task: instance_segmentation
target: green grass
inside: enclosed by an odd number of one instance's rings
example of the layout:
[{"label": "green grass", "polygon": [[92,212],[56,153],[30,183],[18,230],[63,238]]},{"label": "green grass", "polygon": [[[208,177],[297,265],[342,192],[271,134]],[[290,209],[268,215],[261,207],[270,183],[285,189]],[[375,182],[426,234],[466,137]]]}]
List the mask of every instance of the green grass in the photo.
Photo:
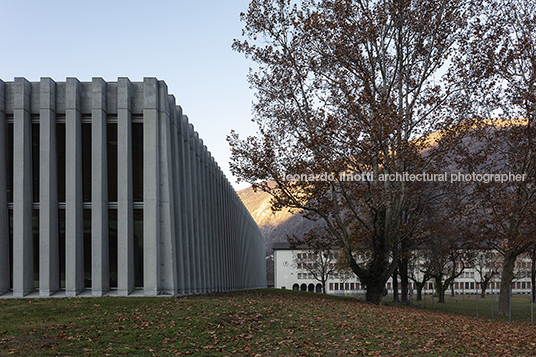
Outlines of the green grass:
[{"label": "green grass", "polygon": [[479,355],[536,355],[536,329],[525,323],[507,323],[474,318],[396,306],[377,306],[369,305],[357,299],[283,290],[266,289],[174,298],[110,298],[36,299],[0,299],[0,355],[45,356],[100,356],[104,355],[157,356],[191,355],[200,356],[237,355],[259,356],[320,355],[432,356]]},{"label": "green grass", "polygon": [[[439,304],[438,298],[434,298],[430,295],[425,296],[421,301],[412,300],[413,305],[426,309],[430,309],[443,312],[450,312],[463,315],[488,319],[503,321],[509,321],[509,316],[501,316],[497,314],[498,308],[498,295],[492,296],[488,295],[483,300],[480,296],[470,295],[460,295],[450,296],[450,294],[445,294],[445,303]],[[531,310],[530,295],[513,295],[511,303],[511,319],[514,321],[529,323],[531,322]],[[391,297],[386,297],[384,301],[390,301]],[[536,303],[534,307],[536,313]],[[536,324],[536,315],[534,321]]]}]

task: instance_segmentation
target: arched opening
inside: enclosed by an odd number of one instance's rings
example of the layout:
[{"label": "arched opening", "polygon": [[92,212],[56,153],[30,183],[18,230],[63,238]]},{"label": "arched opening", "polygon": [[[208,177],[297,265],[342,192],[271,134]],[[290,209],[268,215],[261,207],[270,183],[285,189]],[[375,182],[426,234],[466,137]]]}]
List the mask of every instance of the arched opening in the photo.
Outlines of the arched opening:
[{"label": "arched opening", "polygon": [[322,284],[318,283],[316,286],[316,293],[322,293]]},{"label": "arched opening", "polygon": [[300,290],[298,289],[300,289],[298,284],[296,283],[295,283],[292,288],[293,290],[298,291]]},{"label": "arched opening", "polygon": [[307,291],[307,285],[305,284],[301,284],[301,289],[299,290],[303,291]]},{"label": "arched opening", "polygon": [[315,292],[315,285],[311,283],[312,284],[309,284],[308,288],[308,292]]}]

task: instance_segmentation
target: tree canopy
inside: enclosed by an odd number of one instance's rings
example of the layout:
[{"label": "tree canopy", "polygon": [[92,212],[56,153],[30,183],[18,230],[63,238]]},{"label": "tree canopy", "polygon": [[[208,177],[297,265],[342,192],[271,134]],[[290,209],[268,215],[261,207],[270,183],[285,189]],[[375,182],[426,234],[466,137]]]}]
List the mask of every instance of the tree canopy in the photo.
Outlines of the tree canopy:
[{"label": "tree canopy", "polygon": [[[473,62],[482,52],[477,46],[482,39],[498,41],[506,48],[499,57],[509,59],[508,50],[514,45],[491,33],[481,20],[492,13],[493,3],[465,0],[306,0],[295,2],[288,0],[253,0],[247,12],[240,15],[244,23],[243,40],[235,40],[233,48],[258,64],[258,70],[249,73],[249,83],[256,93],[252,119],[258,124],[258,135],[242,140],[234,130],[228,138],[232,152],[231,171],[239,178],[272,195],[272,209],[301,209],[309,218],[323,220],[327,229],[341,248],[350,267],[367,288],[367,301],[379,303],[384,286],[413,240],[427,236],[424,219],[431,201],[437,198],[426,182],[408,179],[408,174],[420,175],[433,170],[433,165],[450,153],[465,129],[475,127],[473,119],[485,118],[483,108],[495,97],[490,91],[509,84],[508,80],[497,81],[496,76],[508,76],[497,68],[490,70],[498,59]],[[510,97],[527,104],[534,99],[528,93],[523,98],[511,93]],[[355,252],[366,250],[368,258],[363,262],[355,259]],[[517,80],[510,86],[514,92],[519,84]],[[431,133],[443,133],[437,138]]]}]

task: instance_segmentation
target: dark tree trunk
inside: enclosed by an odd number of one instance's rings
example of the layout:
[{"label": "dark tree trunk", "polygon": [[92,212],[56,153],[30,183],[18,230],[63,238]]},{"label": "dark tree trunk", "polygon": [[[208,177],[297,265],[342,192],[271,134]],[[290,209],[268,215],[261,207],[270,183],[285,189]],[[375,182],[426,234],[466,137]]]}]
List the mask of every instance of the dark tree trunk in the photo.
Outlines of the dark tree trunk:
[{"label": "dark tree trunk", "polygon": [[484,299],[485,299],[486,295],[485,296],[489,283],[489,281],[485,281],[480,284],[481,290],[481,298]]},{"label": "dark tree trunk", "polygon": [[401,302],[404,303],[408,302],[408,289],[409,283],[408,268],[409,260],[407,259],[401,259],[399,262],[399,271],[401,282]]},{"label": "dark tree trunk", "polygon": [[422,291],[425,285],[425,283],[416,283],[417,291],[417,295],[416,299],[417,301],[421,301],[422,299]]},{"label": "dark tree trunk", "polygon": [[530,270],[530,285],[532,292],[532,302],[536,302],[536,248],[532,250],[532,267]]},{"label": "dark tree trunk", "polygon": [[383,293],[386,285],[378,280],[371,280],[369,283],[368,281],[365,283],[366,287],[366,293],[365,297],[367,302],[375,304],[381,304],[382,300]]},{"label": "dark tree trunk", "polygon": [[510,295],[510,290],[513,278],[513,272],[517,255],[512,252],[508,251],[504,257],[502,273],[501,278],[501,283],[499,297],[499,302],[498,315],[509,315]]},{"label": "dark tree trunk", "polygon": [[392,275],[393,289],[393,302],[399,302],[398,285],[398,268],[396,268]]},{"label": "dark tree trunk", "polygon": [[436,292],[438,296],[439,302],[440,303],[444,303],[445,301],[444,297],[445,293],[445,287],[442,282],[441,279],[436,279]]}]

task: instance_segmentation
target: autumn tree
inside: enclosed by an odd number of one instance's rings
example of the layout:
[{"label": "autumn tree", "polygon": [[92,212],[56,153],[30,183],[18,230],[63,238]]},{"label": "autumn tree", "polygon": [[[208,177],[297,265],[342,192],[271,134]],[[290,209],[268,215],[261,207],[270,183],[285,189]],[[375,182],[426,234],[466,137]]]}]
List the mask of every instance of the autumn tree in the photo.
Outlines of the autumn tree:
[{"label": "autumn tree", "polygon": [[422,291],[428,281],[430,281],[432,277],[431,272],[432,266],[426,263],[426,255],[424,251],[418,250],[414,256],[409,266],[409,278],[412,280],[417,291],[416,300],[421,302],[422,298]]},{"label": "autumn tree", "polygon": [[445,292],[464,271],[468,264],[468,262],[471,258],[472,250],[468,244],[466,239],[454,220],[450,220],[443,216],[444,212],[440,209],[429,208],[427,219],[425,225],[429,234],[429,239],[425,240],[418,248],[425,253],[422,262],[424,269],[435,282],[436,293],[440,303],[445,303]]},{"label": "autumn tree", "polygon": [[510,176],[504,181],[493,180],[489,182],[482,180],[469,183],[479,217],[474,223],[482,239],[503,256],[499,305],[499,314],[508,314],[509,298],[509,288],[512,282],[516,258],[532,246],[535,235],[535,221],[536,167],[535,163],[536,143],[536,16],[536,3],[531,0],[489,0],[483,2],[483,11],[469,25],[460,42],[460,50],[452,60],[458,66],[457,81],[463,84],[466,101],[467,116],[475,120],[475,127],[468,139],[460,141],[457,164],[467,173],[483,173],[503,175],[521,175],[517,179]]},{"label": "autumn tree", "polygon": [[[253,112],[259,131],[257,136],[241,140],[235,131],[228,138],[232,152],[231,170],[236,177],[272,194],[272,209],[302,209],[310,217],[322,219],[341,247],[352,270],[366,287],[366,300],[379,304],[385,284],[394,271],[399,261],[402,242],[410,237],[422,212],[422,205],[415,205],[413,201],[420,193],[412,181],[401,179],[396,174],[421,173],[428,162],[420,154],[431,145],[423,138],[428,133],[450,127],[459,118],[445,109],[446,102],[457,92],[456,83],[443,81],[439,73],[454,50],[457,34],[464,26],[471,7],[466,0],[304,0],[295,5],[286,0],[253,0],[243,17],[245,40],[235,40],[233,47],[258,64],[258,70],[249,74],[249,81],[256,94]],[[357,262],[353,254],[358,249],[367,249],[367,261]],[[403,219],[404,214],[414,215],[414,219]],[[277,184],[271,188],[266,180],[272,180]]]},{"label": "autumn tree", "polygon": [[287,240],[294,249],[300,249],[293,256],[294,263],[297,269],[301,271],[305,271],[305,274],[312,275],[313,278],[321,283],[323,293],[326,294],[326,286],[328,278],[338,270],[338,261],[339,253],[335,242],[327,235],[321,235],[324,233],[322,228],[314,228],[301,237],[294,236],[287,236]]},{"label": "autumn tree", "polygon": [[492,280],[495,276],[499,274],[500,270],[501,263],[496,253],[490,249],[476,251],[474,257],[472,265],[476,272],[478,277],[477,284],[481,290],[481,298],[486,298],[486,292]]}]

